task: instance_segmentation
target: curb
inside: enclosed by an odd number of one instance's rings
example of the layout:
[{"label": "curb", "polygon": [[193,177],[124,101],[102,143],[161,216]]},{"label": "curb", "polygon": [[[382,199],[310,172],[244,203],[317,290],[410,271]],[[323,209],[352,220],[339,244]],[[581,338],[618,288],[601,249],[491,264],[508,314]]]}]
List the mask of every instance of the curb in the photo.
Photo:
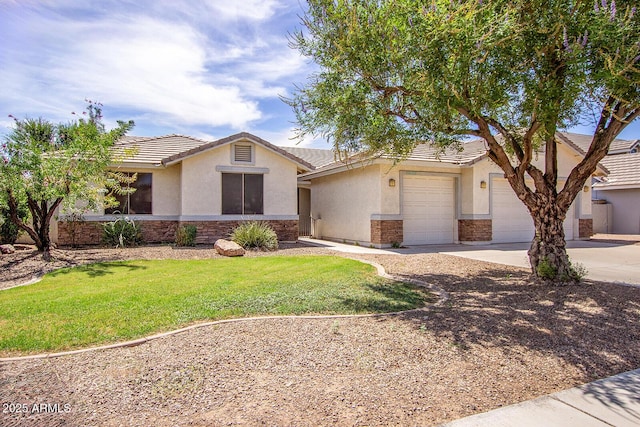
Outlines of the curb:
[{"label": "curb", "polygon": [[376,268],[378,275],[385,278],[401,282],[408,283],[426,288],[438,295],[438,301],[428,306],[404,311],[388,313],[378,313],[354,315],[345,314],[343,315],[301,315],[263,316],[220,320],[201,323],[170,331],[124,342],[76,350],[62,352],[38,354],[34,355],[0,358],[0,364],[17,361],[36,360],[53,358],[103,350],[131,347],[138,346],[154,340],[172,336],[192,330],[205,327],[230,323],[248,322],[252,321],[282,319],[300,319],[305,320],[351,318],[370,318],[392,316],[425,310],[434,307],[442,306],[445,302],[449,300],[449,294],[438,286],[414,279],[408,279],[396,277],[387,273],[382,265],[371,261],[353,258],[352,259],[371,265]]}]

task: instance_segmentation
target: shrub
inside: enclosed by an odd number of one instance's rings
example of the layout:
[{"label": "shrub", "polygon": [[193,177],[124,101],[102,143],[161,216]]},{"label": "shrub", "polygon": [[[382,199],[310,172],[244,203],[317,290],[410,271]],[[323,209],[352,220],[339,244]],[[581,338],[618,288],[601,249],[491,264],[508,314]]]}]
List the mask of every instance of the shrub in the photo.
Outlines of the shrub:
[{"label": "shrub", "polygon": [[[8,208],[2,208],[0,211],[0,244],[15,244],[16,241],[20,233],[19,227],[10,220]],[[29,216],[29,211],[25,206],[19,205],[18,210],[18,216],[22,221],[26,221]]]},{"label": "shrub", "polygon": [[122,217],[110,222],[108,222],[103,224],[103,231],[102,240],[105,245],[116,247],[136,246],[142,242],[142,235],[139,223],[126,217]]},{"label": "shrub", "polygon": [[196,226],[192,225],[183,225],[178,228],[176,235],[176,246],[195,246],[197,230]]},{"label": "shrub", "polygon": [[557,270],[550,262],[545,256],[540,261],[537,267],[537,273],[540,278],[548,280],[554,280],[557,275]]},{"label": "shrub", "polygon": [[241,224],[234,229],[231,234],[231,239],[246,249],[251,249],[274,250],[278,248],[278,242],[277,235],[271,226],[267,223],[256,221],[250,221]]}]

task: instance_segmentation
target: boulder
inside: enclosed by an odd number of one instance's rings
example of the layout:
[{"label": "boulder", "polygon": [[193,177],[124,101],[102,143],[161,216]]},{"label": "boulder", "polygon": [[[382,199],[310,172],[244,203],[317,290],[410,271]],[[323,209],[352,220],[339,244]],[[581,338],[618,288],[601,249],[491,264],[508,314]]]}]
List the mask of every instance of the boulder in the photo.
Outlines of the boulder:
[{"label": "boulder", "polygon": [[239,256],[243,256],[245,253],[245,249],[233,241],[229,241],[224,239],[220,239],[215,242],[214,247],[218,253],[224,256],[232,257]]},{"label": "boulder", "polygon": [[15,252],[15,249],[13,245],[7,244],[3,244],[5,245],[0,245],[0,253],[5,254],[11,254]]}]

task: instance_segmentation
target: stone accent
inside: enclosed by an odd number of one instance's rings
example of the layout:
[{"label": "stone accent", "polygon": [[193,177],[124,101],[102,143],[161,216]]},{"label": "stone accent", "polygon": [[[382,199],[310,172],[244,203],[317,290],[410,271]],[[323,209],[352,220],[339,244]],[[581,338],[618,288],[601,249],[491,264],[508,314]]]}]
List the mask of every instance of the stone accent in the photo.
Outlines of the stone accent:
[{"label": "stone accent", "polygon": [[[144,243],[175,243],[177,226],[191,224],[197,227],[196,244],[214,244],[216,240],[228,238],[232,230],[243,221],[187,221],[183,222],[155,220],[140,220],[140,225]],[[102,236],[102,222],[94,221],[82,221],[71,223],[64,221],[58,221],[58,245],[63,246],[70,246],[74,244],[79,246],[92,245],[100,245]],[[267,222],[273,227],[280,241],[296,242],[298,238],[298,220],[268,220]]]},{"label": "stone accent", "polygon": [[137,221],[139,222],[143,238],[143,242],[148,243],[171,243],[175,242],[178,225],[178,221],[158,221],[152,220],[150,221]]},{"label": "stone accent", "polygon": [[218,254],[229,257],[243,256],[245,254],[245,250],[239,245],[235,242],[223,239],[219,239],[215,242],[214,247]]},{"label": "stone accent", "polygon": [[579,219],[579,229],[578,238],[583,239],[590,238],[593,234],[593,219]]},{"label": "stone accent", "polygon": [[[237,221],[187,221],[179,223],[182,225],[195,225],[197,230],[196,239],[196,244],[213,244],[219,239],[227,239],[235,227],[246,221]],[[276,232],[279,241],[286,241],[295,242],[298,238],[298,220],[265,220]]]},{"label": "stone accent", "polygon": [[458,238],[460,242],[487,242],[492,240],[492,219],[477,219],[475,220],[458,220]]},{"label": "stone accent", "polygon": [[101,243],[102,233],[102,229],[101,222],[87,221],[78,221],[74,222],[64,221],[58,221],[58,246],[70,246],[74,245],[78,246],[93,245],[97,245]]},{"label": "stone accent", "polygon": [[13,245],[9,244],[3,244],[5,245],[0,245],[0,253],[3,254],[11,254],[15,253],[15,249]]},{"label": "stone accent", "polygon": [[370,222],[371,232],[371,244],[393,244],[395,243],[400,244],[403,240],[403,220],[371,220]]}]

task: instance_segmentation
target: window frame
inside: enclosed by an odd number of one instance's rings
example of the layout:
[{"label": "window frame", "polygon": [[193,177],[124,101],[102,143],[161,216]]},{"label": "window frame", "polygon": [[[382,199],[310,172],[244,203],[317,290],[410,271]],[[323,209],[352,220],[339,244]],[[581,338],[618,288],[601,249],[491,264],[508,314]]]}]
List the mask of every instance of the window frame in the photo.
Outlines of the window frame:
[{"label": "window frame", "polygon": [[123,195],[114,195],[120,204],[116,207],[104,209],[104,215],[118,215],[118,213],[124,215],[153,215],[153,173],[149,172],[122,172],[129,177],[135,174],[137,175],[135,182],[123,184],[128,188],[131,188],[131,186],[135,186],[141,180],[142,176],[149,176],[149,183],[148,187],[149,201],[144,203],[149,205],[149,212],[135,212],[131,213],[131,197],[133,196],[145,194],[147,192],[139,192],[140,188],[137,187],[135,192]]},{"label": "window frame", "polygon": [[[221,175],[221,215],[264,215],[264,173],[238,172],[223,172]],[[256,177],[260,177],[260,189],[259,193],[247,193],[247,176]],[[240,196],[238,201],[237,188],[232,189],[228,188],[226,184],[233,185],[230,180],[225,183],[226,178],[231,176],[235,179],[236,177],[240,176]],[[248,194],[252,197],[259,197],[260,209],[248,209],[252,203],[247,197]],[[238,206],[242,207],[238,212],[237,209]]]}]

